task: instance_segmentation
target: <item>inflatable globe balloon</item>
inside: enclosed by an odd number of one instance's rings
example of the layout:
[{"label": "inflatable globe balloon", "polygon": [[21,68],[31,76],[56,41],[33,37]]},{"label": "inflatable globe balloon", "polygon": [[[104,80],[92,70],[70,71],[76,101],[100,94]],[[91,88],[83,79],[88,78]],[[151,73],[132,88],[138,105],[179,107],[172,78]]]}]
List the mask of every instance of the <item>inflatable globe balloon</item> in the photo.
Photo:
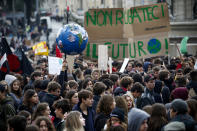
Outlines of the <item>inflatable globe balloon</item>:
[{"label": "inflatable globe balloon", "polygon": [[84,28],[77,24],[66,24],[68,25],[64,25],[64,27],[60,28],[57,35],[56,41],[59,48],[63,53],[70,55],[74,55],[79,54],[86,48],[86,44],[88,43],[88,35]]}]

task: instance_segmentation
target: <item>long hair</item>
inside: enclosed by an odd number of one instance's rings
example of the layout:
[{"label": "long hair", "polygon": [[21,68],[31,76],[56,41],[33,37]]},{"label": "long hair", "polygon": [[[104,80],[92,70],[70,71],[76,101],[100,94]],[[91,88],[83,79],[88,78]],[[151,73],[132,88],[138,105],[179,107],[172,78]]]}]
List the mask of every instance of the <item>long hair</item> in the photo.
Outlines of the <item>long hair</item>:
[{"label": "long hair", "polygon": [[80,117],[81,113],[77,111],[71,111],[67,116],[66,120],[65,127],[64,131],[84,131],[83,125],[82,124],[80,120]]},{"label": "long hair", "polygon": [[168,123],[167,119],[166,110],[163,104],[157,103],[152,106],[152,111],[150,119],[148,125],[149,125],[148,127],[148,131],[156,131],[161,130],[162,127]]},{"label": "long hair", "polygon": [[104,113],[106,115],[110,115],[110,113],[111,113],[113,109],[111,107],[112,103],[113,105],[114,99],[112,96],[108,95],[103,95],[100,99],[98,103],[96,111],[98,115],[98,113]]},{"label": "long hair", "polygon": [[41,121],[45,121],[47,125],[48,129],[48,131],[55,131],[55,129],[51,121],[48,117],[44,116],[42,116],[38,117],[35,121],[35,123],[39,128],[40,126]]},{"label": "long hair", "polygon": [[29,89],[25,92],[23,102],[23,104],[29,107],[33,106],[31,100],[30,100],[34,95],[36,92],[35,90]]},{"label": "long hair", "polygon": [[197,101],[194,99],[190,99],[186,101],[190,110],[189,111],[189,115],[193,117],[192,118],[196,121],[197,121]]},{"label": "long hair", "polygon": [[[19,80],[17,79],[15,80],[10,84],[10,88],[11,92],[15,94],[15,96],[16,94],[18,98],[19,96],[19,99],[22,95],[21,85]],[[19,89],[17,91],[13,90],[13,86],[16,81],[19,85]]]},{"label": "long hair", "polygon": [[124,114],[125,120],[125,122],[128,126],[128,110],[127,106],[128,108],[126,101],[123,97],[124,96],[117,96],[115,97],[116,107],[121,108],[125,111],[124,112],[125,116]]},{"label": "long hair", "polygon": [[74,93],[78,93],[74,90],[70,90],[66,95],[66,97],[69,101],[71,106],[71,109],[74,105],[72,102],[72,97],[76,94]]},{"label": "long hair", "polygon": [[33,117],[32,115],[32,120],[33,122],[36,118],[40,116],[44,116],[44,113],[47,108],[49,105],[46,103],[42,103],[38,104],[38,105],[35,111],[34,112]]}]

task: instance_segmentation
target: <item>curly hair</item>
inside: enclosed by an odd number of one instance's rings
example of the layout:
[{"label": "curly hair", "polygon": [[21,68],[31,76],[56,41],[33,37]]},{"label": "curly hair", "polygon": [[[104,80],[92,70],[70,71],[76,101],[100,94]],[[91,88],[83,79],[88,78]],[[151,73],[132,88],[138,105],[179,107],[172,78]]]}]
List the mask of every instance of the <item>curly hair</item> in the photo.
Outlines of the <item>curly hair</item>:
[{"label": "curly hair", "polygon": [[41,121],[45,121],[47,125],[48,129],[48,131],[55,131],[55,129],[51,121],[48,117],[44,116],[42,116],[38,117],[35,121],[35,123],[39,128],[40,126]]},{"label": "curly hair", "polygon": [[108,95],[103,95],[100,99],[98,103],[96,111],[98,115],[98,113],[103,113],[107,115],[108,115],[112,112],[113,108],[112,110],[111,106],[115,100],[114,99],[112,96]]}]

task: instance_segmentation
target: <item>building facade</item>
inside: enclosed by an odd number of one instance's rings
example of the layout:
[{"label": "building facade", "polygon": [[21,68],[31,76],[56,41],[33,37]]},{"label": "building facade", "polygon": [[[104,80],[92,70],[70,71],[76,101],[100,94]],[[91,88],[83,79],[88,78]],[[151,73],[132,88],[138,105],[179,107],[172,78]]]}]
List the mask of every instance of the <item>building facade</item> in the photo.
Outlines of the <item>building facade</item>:
[{"label": "building facade", "polygon": [[[175,45],[177,44],[179,46],[184,36],[188,36],[189,37],[188,46],[188,52],[191,54],[195,55],[197,51],[197,19],[194,19],[195,14],[195,12],[197,17],[197,0],[46,0],[48,1],[52,1],[52,6],[47,6],[50,7],[55,7],[50,10],[54,12],[60,16],[64,16],[65,10],[68,5],[70,10],[70,11],[73,16],[79,23],[82,22],[81,25],[83,22],[83,16],[85,11],[92,8],[130,8],[130,7],[146,5],[151,4],[155,4],[159,2],[168,2],[170,20],[171,28],[171,32],[169,33],[170,45],[169,51],[171,56],[177,56],[178,52]],[[196,3],[196,8],[195,6]]]}]

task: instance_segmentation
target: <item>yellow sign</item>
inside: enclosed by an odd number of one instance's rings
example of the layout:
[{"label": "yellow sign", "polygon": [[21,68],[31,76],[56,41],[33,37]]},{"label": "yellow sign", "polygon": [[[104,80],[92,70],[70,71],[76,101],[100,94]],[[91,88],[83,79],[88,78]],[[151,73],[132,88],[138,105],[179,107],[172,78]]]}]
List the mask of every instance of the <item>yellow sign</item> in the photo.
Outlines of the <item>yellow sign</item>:
[{"label": "yellow sign", "polygon": [[44,55],[48,56],[49,51],[47,45],[46,46],[46,41],[42,41],[44,42],[41,42],[37,44],[32,47],[34,51],[35,55]]}]

